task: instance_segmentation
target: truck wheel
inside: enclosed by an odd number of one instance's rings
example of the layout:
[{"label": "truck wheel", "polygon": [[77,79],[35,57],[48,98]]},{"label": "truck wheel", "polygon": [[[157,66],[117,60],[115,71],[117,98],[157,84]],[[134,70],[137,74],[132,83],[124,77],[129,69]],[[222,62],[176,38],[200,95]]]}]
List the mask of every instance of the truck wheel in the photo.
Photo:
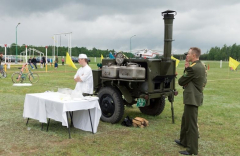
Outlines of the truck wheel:
[{"label": "truck wheel", "polygon": [[151,101],[150,100],[150,105],[145,107],[139,107],[140,111],[144,114],[151,115],[153,116],[160,115],[164,109],[165,105],[165,98],[163,97],[161,98],[154,99],[150,99]]},{"label": "truck wheel", "polygon": [[105,87],[101,89],[98,94],[99,99],[99,103],[101,108],[102,113],[101,120],[105,122],[116,123],[120,121],[122,119],[124,111],[123,100],[119,91],[112,87]]}]

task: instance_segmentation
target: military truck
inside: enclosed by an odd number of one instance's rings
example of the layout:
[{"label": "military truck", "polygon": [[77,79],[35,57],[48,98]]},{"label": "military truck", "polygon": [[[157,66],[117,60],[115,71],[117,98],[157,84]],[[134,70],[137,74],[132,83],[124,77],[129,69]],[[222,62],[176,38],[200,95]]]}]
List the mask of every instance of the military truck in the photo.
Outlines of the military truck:
[{"label": "military truck", "polygon": [[171,102],[172,120],[174,124],[174,112],[173,107],[174,95],[177,95],[177,92],[175,88],[176,66],[176,61],[171,59],[172,43],[172,37],[173,19],[177,12],[170,10],[162,12],[165,25],[164,44],[164,53],[162,58],[155,59],[133,58],[128,58],[122,53],[117,53],[116,58],[114,59],[102,59],[102,69],[97,70],[93,70],[94,86],[94,92],[99,98],[99,102],[102,112],[101,120],[106,122],[115,123],[119,122],[122,118],[124,113],[124,105],[132,105],[137,103],[137,105],[142,113],[153,116],[160,115],[164,109],[166,97]]}]

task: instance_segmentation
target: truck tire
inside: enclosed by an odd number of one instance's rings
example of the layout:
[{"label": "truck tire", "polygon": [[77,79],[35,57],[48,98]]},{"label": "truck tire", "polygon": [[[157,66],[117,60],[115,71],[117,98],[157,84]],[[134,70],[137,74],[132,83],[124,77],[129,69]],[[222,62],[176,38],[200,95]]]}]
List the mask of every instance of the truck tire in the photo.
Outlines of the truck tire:
[{"label": "truck tire", "polygon": [[122,118],[124,113],[124,109],[123,100],[121,95],[119,91],[116,89],[112,87],[105,87],[101,89],[98,94],[99,100],[99,104],[101,108],[102,113],[101,120],[105,122],[114,123],[115,123],[119,122]]},{"label": "truck tire", "polygon": [[164,109],[165,105],[165,98],[163,97],[155,99],[151,99],[150,104],[149,106],[143,107],[139,107],[140,111],[144,114],[155,116],[160,115]]}]

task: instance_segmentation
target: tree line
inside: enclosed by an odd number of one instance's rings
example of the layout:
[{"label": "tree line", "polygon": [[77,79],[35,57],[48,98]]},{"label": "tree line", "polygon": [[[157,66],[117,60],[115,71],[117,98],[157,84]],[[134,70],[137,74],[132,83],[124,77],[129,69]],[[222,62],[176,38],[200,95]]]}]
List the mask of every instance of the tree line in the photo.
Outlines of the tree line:
[{"label": "tree line", "polygon": [[[218,46],[213,47],[208,51],[200,56],[200,59],[203,60],[221,60],[225,61],[229,60],[229,57],[232,57],[233,59],[240,60],[240,45],[237,45],[235,42],[235,44],[228,46],[225,44],[221,47],[216,47]],[[181,59],[184,57],[181,55],[177,55],[175,56],[175,55],[173,56],[179,59]]]},{"label": "tree line", "polygon": [[[95,47],[91,49],[87,49],[86,47],[73,47],[72,46],[71,51],[72,56],[76,56],[77,57],[80,53],[84,53],[85,54],[89,57],[101,57],[102,54],[104,58],[105,57],[109,57],[108,56],[110,52],[113,54],[116,52],[114,49],[110,50],[109,49],[103,50],[95,48]],[[55,47],[55,55],[58,56],[66,56],[66,52],[68,52],[68,47],[62,46],[60,47]],[[17,44],[13,43],[11,45],[7,47],[7,55],[16,55],[16,45]],[[27,48],[33,48],[42,52],[45,54],[46,50],[45,46],[38,46],[28,45]],[[18,45],[17,50],[17,55],[20,55],[21,52],[25,52],[26,50],[25,44],[24,44],[21,46]],[[54,46],[50,45],[47,50],[48,54],[48,56],[53,56],[54,54]],[[0,46],[0,52],[5,53],[5,48],[4,46]],[[126,52],[122,52],[129,57],[133,56],[132,55],[132,54]],[[39,54],[35,53],[36,56]]]},{"label": "tree line", "polygon": [[208,51],[208,55],[207,59],[210,60],[228,60],[230,56],[231,57],[237,60],[240,60],[240,45],[237,45],[236,43],[231,46],[227,46],[226,44],[221,48],[219,47],[215,47],[211,48],[209,52]]},{"label": "tree line", "polygon": [[[231,57],[237,60],[240,60],[240,45],[235,44],[228,46],[226,44],[221,47],[216,47],[218,46],[213,47],[206,53],[201,55],[200,58],[202,60],[228,60],[230,56]],[[110,52],[113,54],[116,52],[114,49],[110,50],[109,49],[103,50],[95,48],[95,47],[91,49],[87,49],[86,47],[73,47],[71,48],[72,56],[77,56],[81,53],[85,54],[89,57],[101,57],[102,54],[104,58],[108,56]],[[60,56],[65,56],[67,51],[68,51],[68,47],[60,46],[62,47],[55,47],[55,55]],[[17,44],[13,43],[8,47],[7,48],[7,55],[16,55],[16,45]],[[28,48],[33,48],[38,50],[44,53],[45,55],[46,48],[45,50],[45,46],[37,46],[29,45]],[[51,46],[48,46],[48,56],[53,56],[54,50],[54,46],[49,45]],[[20,53],[26,50],[25,45],[24,43],[22,46],[18,46],[18,50],[17,54],[20,55]],[[178,55],[177,54],[173,56],[178,59],[185,59],[185,58],[184,54]],[[0,50],[4,55],[5,50],[5,46],[0,46]],[[125,52],[122,52],[129,57],[133,57],[133,54]]]}]

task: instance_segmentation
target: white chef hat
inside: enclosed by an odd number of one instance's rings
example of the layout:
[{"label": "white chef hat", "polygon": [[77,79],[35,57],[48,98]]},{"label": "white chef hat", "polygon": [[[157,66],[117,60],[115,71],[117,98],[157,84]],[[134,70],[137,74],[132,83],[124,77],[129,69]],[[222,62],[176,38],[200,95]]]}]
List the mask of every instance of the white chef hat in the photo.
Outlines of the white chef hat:
[{"label": "white chef hat", "polygon": [[83,59],[87,58],[87,55],[86,54],[79,54],[79,58],[85,58]]}]

